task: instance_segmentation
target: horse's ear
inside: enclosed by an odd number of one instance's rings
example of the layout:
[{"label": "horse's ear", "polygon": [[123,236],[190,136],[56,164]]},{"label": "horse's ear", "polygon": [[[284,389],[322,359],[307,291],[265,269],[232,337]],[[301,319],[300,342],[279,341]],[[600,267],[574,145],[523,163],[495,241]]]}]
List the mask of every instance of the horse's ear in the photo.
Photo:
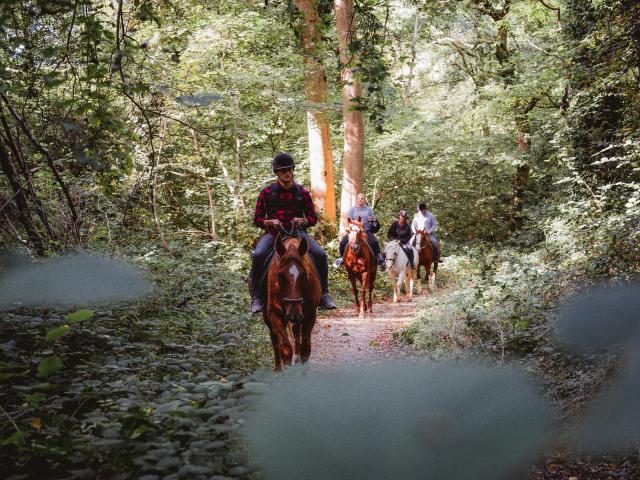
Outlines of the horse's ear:
[{"label": "horse's ear", "polygon": [[352,219],[349,217],[347,217],[347,220],[349,224],[352,223]]},{"label": "horse's ear", "polygon": [[302,258],[308,251],[309,245],[304,235],[300,241],[298,248],[298,253]]},{"label": "horse's ear", "polygon": [[357,220],[360,224],[362,221],[362,217],[360,216],[358,216]]},{"label": "horse's ear", "polygon": [[278,234],[275,241],[275,249],[279,256],[283,256],[286,250],[280,234],[278,232]]}]

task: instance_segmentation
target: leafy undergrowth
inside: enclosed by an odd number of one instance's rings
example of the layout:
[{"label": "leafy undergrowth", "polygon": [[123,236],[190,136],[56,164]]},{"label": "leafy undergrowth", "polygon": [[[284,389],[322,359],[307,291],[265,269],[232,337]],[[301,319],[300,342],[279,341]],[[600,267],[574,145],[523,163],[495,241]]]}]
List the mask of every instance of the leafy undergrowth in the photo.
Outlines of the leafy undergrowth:
[{"label": "leafy undergrowth", "polygon": [[[448,256],[441,273],[446,274],[446,288],[437,294],[422,299],[419,305],[419,315],[413,323],[397,336],[437,359],[456,358],[465,360],[478,359],[498,364],[509,362],[519,364],[532,375],[543,388],[546,400],[552,405],[568,431],[617,377],[623,365],[619,353],[613,350],[597,354],[573,354],[560,344],[553,331],[558,309],[573,294],[585,287],[605,280],[571,259],[551,255],[547,249],[477,246],[460,248],[456,254]],[[596,458],[580,457],[565,440],[561,438],[555,456],[533,469],[532,478],[636,478],[640,473],[640,463],[633,452]]]},{"label": "leafy undergrowth", "polygon": [[[47,333],[66,323],[65,312],[50,310],[33,311],[18,307],[0,316],[0,405],[2,411],[0,460],[5,478],[207,478],[242,477],[248,474],[239,444],[235,441],[241,398],[251,390],[244,387],[245,374],[270,363],[270,344],[260,317],[247,315],[248,298],[245,281],[248,259],[245,251],[223,243],[211,243],[199,248],[187,245],[174,249],[171,256],[162,251],[124,252],[124,256],[147,270],[157,286],[155,295],[134,305],[103,307],[95,312],[92,319],[71,325],[69,334],[47,341]],[[59,358],[61,362],[43,370],[42,363],[45,358]]]}]

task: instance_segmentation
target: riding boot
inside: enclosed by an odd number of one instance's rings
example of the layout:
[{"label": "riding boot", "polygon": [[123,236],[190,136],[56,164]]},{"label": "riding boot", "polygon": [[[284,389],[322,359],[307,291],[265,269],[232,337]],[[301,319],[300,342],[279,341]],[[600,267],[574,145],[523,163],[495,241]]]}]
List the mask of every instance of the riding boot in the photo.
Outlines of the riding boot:
[{"label": "riding boot", "polygon": [[384,272],[386,269],[386,265],[384,255],[383,253],[378,253],[377,257],[378,265],[379,267],[381,272]]},{"label": "riding boot", "polygon": [[410,266],[412,269],[415,268],[414,256],[414,252],[410,245],[404,248],[404,250],[408,258]]},{"label": "riding boot", "polygon": [[335,303],[332,299],[328,292],[327,293],[323,293],[320,299],[320,301],[319,308],[322,309],[327,310],[336,309],[337,307]]}]

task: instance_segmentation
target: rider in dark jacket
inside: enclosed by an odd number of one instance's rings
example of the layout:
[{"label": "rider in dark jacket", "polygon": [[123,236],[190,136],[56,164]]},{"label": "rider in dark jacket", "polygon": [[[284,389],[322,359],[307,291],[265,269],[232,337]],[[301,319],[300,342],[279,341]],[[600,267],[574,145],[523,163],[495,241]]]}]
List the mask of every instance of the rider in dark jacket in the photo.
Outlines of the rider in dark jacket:
[{"label": "rider in dark jacket", "polygon": [[414,260],[413,249],[408,245],[407,245],[412,236],[411,228],[407,221],[408,216],[406,210],[401,210],[398,215],[398,220],[395,220],[388,229],[387,236],[388,240],[398,240],[405,253],[409,259],[412,269],[414,266]]},{"label": "rider in dark jacket", "polygon": [[262,190],[259,194],[254,215],[254,225],[267,230],[256,246],[252,259],[252,265],[250,274],[252,294],[251,312],[255,314],[262,311],[264,304],[262,282],[269,257],[273,253],[275,240],[281,224],[287,229],[295,227],[300,228],[300,235],[305,237],[309,246],[308,252],[315,265],[320,278],[322,289],[322,295],[320,301],[320,308],[329,309],[337,308],[328,292],[328,261],[326,253],[313,238],[306,233],[305,228],[315,225],[317,221],[317,217],[310,193],[307,189],[293,181],[293,174],[295,166],[293,158],[287,153],[280,153],[272,159],[272,168],[278,179],[276,183],[270,185]]}]

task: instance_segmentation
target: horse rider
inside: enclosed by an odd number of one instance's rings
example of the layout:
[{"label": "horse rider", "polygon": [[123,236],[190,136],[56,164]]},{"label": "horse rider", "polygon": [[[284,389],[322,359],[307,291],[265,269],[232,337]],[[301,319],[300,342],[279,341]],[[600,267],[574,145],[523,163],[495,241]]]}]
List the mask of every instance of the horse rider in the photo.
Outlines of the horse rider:
[{"label": "horse rider", "polygon": [[407,245],[412,237],[411,228],[407,221],[408,216],[406,210],[401,210],[398,214],[398,219],[393,222],[389,228],[387,234],[387,238],[390,240],[398,240],[401,247],[407,256],[410,262],[411,268],[415,268],[413,249],[410,245]]},{"label": "horse rider", "polygon": [[[349,209],[348,213],[348,217],[355,220],[360,218],[362,222],[362,226],[367,238],[367,242],[371,248],[375,257],[376,257],[381,271],[385,271],[385,263],[384,258],[381,252],[379,242],[374,234],[379,228],[379,224],[376,219],[373,209],[367,205],[364,193],[358,193],[356,197],[356,204]],[[348,232],[345,232],[340,242],[339,249],[340,257],[334,263],[334,267],[338,268],[344,262],[344,255],[348,242]]]},{"label": "horse rider", "polygon": [[435,235],[435,231],[437,230],[438,224],[434,215],[429,211],[427,209],[425,202],[420,202],[418,206],[418,210],[414,216],[411,225],[411,230],[413,234],[410,242],[415,245],[415,235],[417,230],[422,230],[426,233],[433,245],[434,251],[434,261],[440,261],[439,254],[439,246],[438,241]]},{"label": "horse rider", "polygon": [[280,228],[288,228],[284,225],[290,225],[291,229],[298,227],[300,236],[306,237],[309,247],[308,252],[314,264],[319,275],[322,289],[322,294],[319,307],[323,309],[335,309],[336,305],[328,293],[328,261],[326,253],[313,238],[306,233],[306,228],[313,226],[317,223],[317,215],[309,191],[293,180],[295,164],[292,156],[288,153],[281,152],[274,156],[272,163],[272,169],[277,177],[277,181],[261,190],[257,200],[254,216],[254,223],[257,227],[265,229],[264,235],[260,238],[252,257],[252,265],[250,274],[252,295],[251,309],[252,315],[260,312],[264,307],[263,291],[261,285],[269,262],[273,255],[275,240]]}]

